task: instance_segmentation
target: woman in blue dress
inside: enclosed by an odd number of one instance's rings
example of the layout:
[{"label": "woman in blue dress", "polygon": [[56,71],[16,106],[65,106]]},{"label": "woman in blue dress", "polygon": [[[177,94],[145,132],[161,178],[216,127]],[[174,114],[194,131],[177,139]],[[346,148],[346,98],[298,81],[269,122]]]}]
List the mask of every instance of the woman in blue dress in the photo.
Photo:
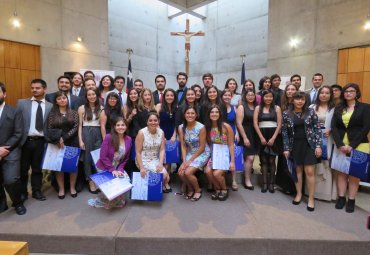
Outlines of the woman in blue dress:
[{"label": "woman in blue dress", "polygon": [[[173,143],[176,141],[177,133],[176,135],[175,123],[175,119],[177,108],[177,99],[176,92],[172,89],[170,88],[165,90],[163,95],[164,101],[163,103],[160,103],[156,105],[156,109],[159,115],[160,119],[160,127],[164,132],[164,134],[166,141],[169,141]],[[165,166],[168,173],[170,174],[170,172],[171,164],[166,163]],[[169,188],[165,190],[173,191],[171,190],[173,189]]]},{"label": "woman in blue dress", "polygon": [[181,151],[183,163],[181,165],[178,172],[179,176],[187,187],[187,192],[185,198],[194,201],[198,201],[202,196],[200,187],[196,177],[195,172],[203,168],[210,158],[210,149],[206,141],[206,131],[204,125],[196,121],[197,116],[197,112],[195,108],[191,106],[187,106],[184,111],[184,123],[178,127],[179,138],[181,143]]}]

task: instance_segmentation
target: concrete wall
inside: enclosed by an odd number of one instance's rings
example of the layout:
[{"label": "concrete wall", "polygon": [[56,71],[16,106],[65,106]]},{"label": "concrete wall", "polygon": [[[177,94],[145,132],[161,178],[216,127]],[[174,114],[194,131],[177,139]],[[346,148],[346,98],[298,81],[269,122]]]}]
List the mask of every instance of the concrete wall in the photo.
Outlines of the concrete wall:
[{"label": "concrete wall", "polygon": [[[52,91],[56,89],[56,78],[65,71],[78,71],[82,68],[103,69],[109,69],[108,48],[108,5],[107,0],[17,0],[17,9],[19,18],[21,19],[22,25],[20,29],[14,29],[10,24],[9,20],[12,16],[14,9],[15,0],[0,0],[0,38],[2,39],[25,43],[33,44],[41,46],[41,56],[42,78],[46,80],[49,86],[49,90]],[[83,37],[83,43],[77,43],[76,39],[79,35]]]},{"label": "concrete wall", "polygon": [[[307,77],[307,82],[306,87],[312,87],[311,80],[312,75],[317,72],[321,72],[324,76],[324,84],[332,84],[336,82],[337,66],[337,57],[338,49],[370,44],[370,32],[363,29],[367,15],[370,11],[370,0],[317,0],[313,1],[301,0],[269,0],[269,14],[268,63],[268,73],[276,72],[282,75],[290,75],[294,73],[298,73]],[[291,37],[296,37],[300,40],[300,44],[296,50],[291,49],[288,43]]]},{"label": "concrete wall", "polygon": [[[227,78],[234,77],[240,81],[241,67],[241,54],[246,54],[247,77],[258,81],[260,77],[266,74],[267,56],[268,0],[263,0],[219,0],[206,6],[203,12],[207,18],[202,20],[189,15],[191,31],[205,31],[205,37],[192,37],[191,41],[190,64],[190,76],[188,84],[201,83],[201,77],[204,72],[212,72],[215,76],[215,84],[222,88]],[[146,87],[154,88],[154,78],[159,72],[167,77],[167,86],[177,88],[176,77],[177,72],[185,70],[185,61],[184,38],[179,36],[170,36],[170,32],[185,31],[186,15],[168,19],[168,6],[162,2],[151,0],[127,0],[123,2],[118,0],[109,0],[109,35],[110,61],[111,69],[117,73],[126,74],[127,70],[128,57],[125,51],[128,48],[133,48],[134,52],[131,58],[134,79],[139,78],[143,80]]]}]

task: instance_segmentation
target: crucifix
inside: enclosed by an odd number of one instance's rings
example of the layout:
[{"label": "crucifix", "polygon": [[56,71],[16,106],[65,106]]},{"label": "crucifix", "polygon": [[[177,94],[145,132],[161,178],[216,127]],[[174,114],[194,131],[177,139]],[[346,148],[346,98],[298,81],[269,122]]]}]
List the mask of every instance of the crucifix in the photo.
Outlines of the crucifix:
[{"label": "crucifix", "polygon": [[189,19],[186,19],[186,28],[185,32],[171,32],[170,34],[173,36],[184,36],[185,40],[185,58],[186,72],[189,76],[189,60],[190,44],[190,40],[192,36],[204,36],[205,34],[205,33],[200,31],[196,32],[192,32],[188,31],[190,30],[189,22],[190,23]]}]

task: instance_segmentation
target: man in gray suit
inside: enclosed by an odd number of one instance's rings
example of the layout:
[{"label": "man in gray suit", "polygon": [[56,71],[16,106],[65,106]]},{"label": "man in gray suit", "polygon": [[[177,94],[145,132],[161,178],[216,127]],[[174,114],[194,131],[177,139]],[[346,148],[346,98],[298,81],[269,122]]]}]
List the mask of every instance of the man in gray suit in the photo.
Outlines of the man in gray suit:
[{"label": "man in gray suit", "polygon": [[33,97],[29,99],[22,99],[18,101],[17,110],[22,113],[24,122],[24,127],[21,144],[22,146],[21,171],[22,193],[22,199],[25,200],[28,198],[27,186],[28,182],[28,172],[31,166],[32,170],[31,177],[32,197],[40,201],[47,200],[41,191],[42,185],[42,175],[43,177],[41,166],[45,142],[43,129],[46,124],[47,117],[53,105],[45,100],[47,85],[45,81],[41,79],[36,79],[31,82],[31,90]]},{"label": "man in gray suit", "polygon": [[27,211],[23,204],[21,197],[21,190],[19,178],[20,172],[20,165],[19,161],[21,156],[20,142],[22,137],[23,127],[22,117],[21,113],[16,111],[13,107],[5,104],[6,90],[5,85],[0,82],[0,160],[0,174],[1,178],[0,187],[0,213],[8,209],[4,188],[6,189],[13,203],[15,210],[18,215],[23,215]]}]

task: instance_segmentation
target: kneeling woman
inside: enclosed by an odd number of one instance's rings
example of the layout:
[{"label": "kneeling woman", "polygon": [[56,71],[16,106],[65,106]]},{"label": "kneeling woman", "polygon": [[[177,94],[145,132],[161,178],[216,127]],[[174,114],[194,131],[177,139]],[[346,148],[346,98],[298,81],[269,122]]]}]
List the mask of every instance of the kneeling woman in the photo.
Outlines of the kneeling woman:
[{"label": "kneeling woman", "polygon": [[[106,135],[103,141],[101,148],[100,154],[100,158],[96,165],[99,170],[107,170],[111,172],[116,177],[120,177],[129,178],[125,170],[124,170],[129,157],[132,145],[132,139],[126,134],[127,130],[127,122],[122,117],[118,117],[113,120],[112,125],[112,129],[111,133]],[[104,207],[105,209],[109,209],[115,207],[123,207],[125,204],[125,197],[126,196],[122,195],[109,202],[106,198],[99,198],[91,199],[87,202],[92,206],[95,207]]]},{"label": "kneeling woman", "polygon": [[284,155],[287,159],[291,152],[295,162],[298,182],[295,184],[297,193],[295,199],[291,202],[295,205],[298,205],[302,199],[302,173],[305,172],[308,191],[308,200],[307,211],[314,211],[315,176],[315,164],[317,164],[317,158],[320,158],[322,153],[321,149],[322,139],[321,127],[316,114],[313,109],[309,109],[306,99],[306,94],[303,92],[296,92],[293,96],[293,104],[289,110],[283,112],[283,126],[282,130],[284,150]]},{"label": "kneeling woman", "polygon": [[192,106],[187,106],[184,110],[184,120],[183,124],[179,126],[178,131],[181,144],[181,150],[183,163],[181,165],[178,171],[179,176],[187,188],[187,192],[185,198],[194,201],[198,201],[201,197],[201,191],[199,184],[195,175],[194,175],[196,171],[204,167],[208,161],[210,156],[210,149],[206,141],[206,131],[204,125],[196,121],[197,115],[196,109]]},{"label": "kneeling woman", "polygon": [[[217,105],[212,105],[209,110],[207,114],[209,121],[206,122],[206,128],[207,140],[208,144],[219,144],[228,145],[231,157],[229,169],[235,172],[234,142],[234,133],[230,125],[222,121],[221,108]],[[212,168],[212,159],[210,158],[207,165],[206,169],[206,173],[208,178],[212,183],[215,188],[216,192],[211,196],[212,200],[216,200],[225,201],[228,197],[228,191],[226,186],[225,177],[225,170],[215,169]]]},{"label": "kneeling woman", "polygon": [[164,132],[159,127],[159,115],[155,110],[148,113],[147,123],[147,127],[140,130],[137,136],[135,141],[136,155],[136,162],[137,166],[140,170],[141,176],[144,178],[147,172],[162,173],[163,175],[163,181],[164,185],[163,190],[166,193],[168,193],[170,189],[169,184],[169,175],[163,165],[164,161],[165,153],[165,141]]}]

